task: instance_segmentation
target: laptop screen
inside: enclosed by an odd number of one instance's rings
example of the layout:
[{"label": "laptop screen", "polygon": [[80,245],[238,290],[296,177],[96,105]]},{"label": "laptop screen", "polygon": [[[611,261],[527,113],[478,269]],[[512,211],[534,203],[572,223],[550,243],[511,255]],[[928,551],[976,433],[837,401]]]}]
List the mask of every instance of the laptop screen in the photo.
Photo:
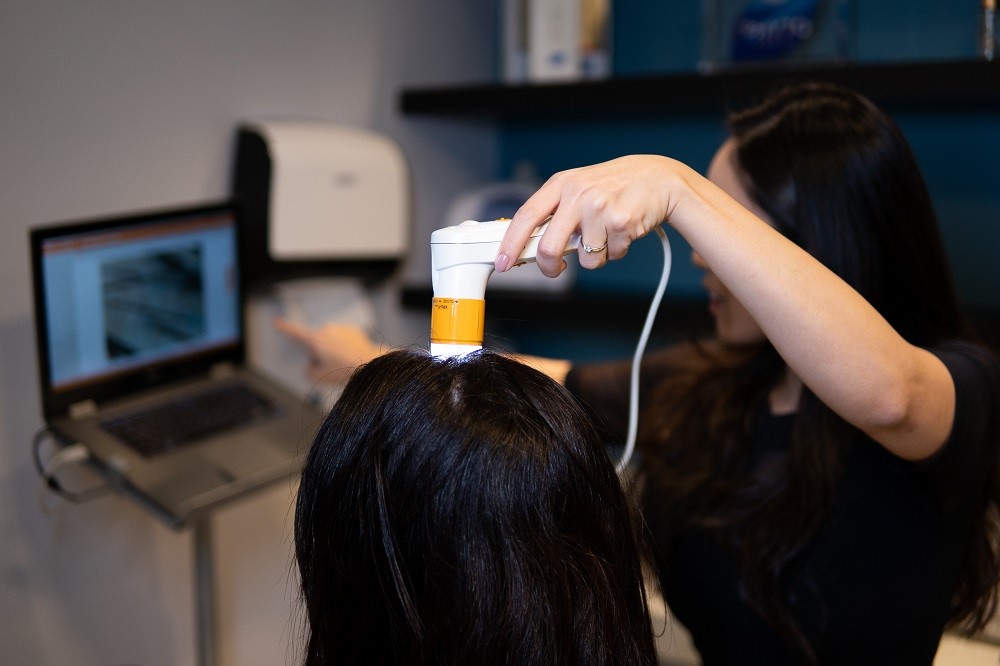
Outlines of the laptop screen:
[{"label": "laptop screen", "polygon": [[241,348],[241,307],[238,268],[237,222],[235,210],[225,204],[94,222],[32,230],[32,256],[34,264],[40,359],[44,374],[42,387],[54,395],[75,394],[86,400],[88,387],[100,387],[126,377],[160,381],[160,374],[148,372],[211,356],[213,352]]}]

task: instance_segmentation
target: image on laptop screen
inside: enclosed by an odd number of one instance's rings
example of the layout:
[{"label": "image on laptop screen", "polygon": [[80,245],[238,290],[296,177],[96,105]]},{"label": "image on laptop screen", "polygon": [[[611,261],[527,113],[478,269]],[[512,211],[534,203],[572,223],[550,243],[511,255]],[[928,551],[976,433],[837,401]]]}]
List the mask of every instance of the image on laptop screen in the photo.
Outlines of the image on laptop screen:
[{"label": "image on laptop screen", "polygon": [[41,259],[51,387],[57,393],[151,364],[201,353],[238,342],[241,332],[235,220],[230,212],[217,210],[49,237],[42,242]]}]

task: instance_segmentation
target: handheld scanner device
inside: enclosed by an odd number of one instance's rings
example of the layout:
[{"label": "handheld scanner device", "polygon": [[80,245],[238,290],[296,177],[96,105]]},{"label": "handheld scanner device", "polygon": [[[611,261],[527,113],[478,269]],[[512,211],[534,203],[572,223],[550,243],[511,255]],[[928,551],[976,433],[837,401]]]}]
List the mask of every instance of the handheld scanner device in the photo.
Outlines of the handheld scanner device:
[{"label": "handheld scanner device", "polygon": [[[442,357],[461,356],[482,348],[484,334],[485,292],[488,280],[493,273],[500,243],[511,221],[500,219],[482,222],[470,220],[434,231],[431,236],[431,255],[433,295],[431,317],[430,351],[433,356]],[[535,261],[539,239],[547,227],[545,223],[533,232],[525,248],[513,264],[518,266]],[[573,253],[580,244],[580,235],[572,234],[563,255]]]}]

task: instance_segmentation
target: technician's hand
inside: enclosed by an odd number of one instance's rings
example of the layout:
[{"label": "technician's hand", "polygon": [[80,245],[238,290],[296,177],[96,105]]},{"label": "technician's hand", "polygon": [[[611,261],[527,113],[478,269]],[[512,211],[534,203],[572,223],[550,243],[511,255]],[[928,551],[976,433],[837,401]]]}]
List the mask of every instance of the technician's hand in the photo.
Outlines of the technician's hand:
[{"label": "technician's hand", "polygon": [[380,354],[379,348],[360,327],[354,325],[329,323],[317,328],[311,328],[278,316],[274,322],[275,328],[306,349],[309,355],[308,374],[313,381],[334,385],[344,383],[356,367],[371,360]]},{"label": "technician's hand", "polygon": [[632,155],[591,166],[560,172],[554,175],[517,211],[501,243],[495,269],[500,272],[508,270],[523,249],[531,233],[551,215],[551,219],[538,247],[537,264],[544,275],[555,278],[566,267],[562,252],[572,232],[580,232],[582,240],[578,252],[581,266],[592,269],[625,256],[632,242],[646,234],[670,216],[676,198],[673,193],[684,184],[683,173],[690,170],[672,159],[653,155]]}]

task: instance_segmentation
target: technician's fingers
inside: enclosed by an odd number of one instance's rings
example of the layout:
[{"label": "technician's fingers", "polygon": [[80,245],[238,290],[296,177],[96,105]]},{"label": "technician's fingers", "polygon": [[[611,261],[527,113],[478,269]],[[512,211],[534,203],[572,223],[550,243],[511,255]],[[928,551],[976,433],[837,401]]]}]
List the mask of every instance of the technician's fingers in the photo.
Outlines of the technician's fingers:
[{"label": "technician's fingers", "polygon": [[625,257],[628,252],[632,242],[643,235],[644,233],[640,224],[631,225],[621,224],[609,224],[604,228],[607,235],[607,259],[613,261]]},{"label": "technician's fingers", "polygon": [[545,232],[539,240],[536,255],[536,261],[541,272],[548,277],[557,277],[568,266],[564,258],[570,238],[577,231],[578,225],[578,218],[572,205],[563,198],[548,222]]},{"label": "technician's fingers", "polygon": [[600,216],[589,201],[583,200],[581,204],[582,213],[580,222],[581,240],[578,249],[579,266],[588,269],[600,268],[608,262],[610,257],[610,245],[609,232]]},{"label": "technician's fingers", "polygon": [[[273,322],[275,329],[287,336],[292,341],[300,345],[308,354],[306,373],[312,381],[321,382],[325,381],[329,373],[321,357],[317,332],[311,328],[283,317],[275,317]],[[331,383],[334,383],[341,378],[338,378]]]},{"label": "technician's fingers", "polygon": [[651,168],[659,164],[647,156],[632,156],[556,173],[527,201],[515,215],[501,245],[496,262],[496,269],[501,272],[513,265],[532,232],[551,215],[546,231],[539,241],[536,260],[542,273],[550,278],[559,275],[565,267],[564,252],[571,234],[578,232],[582,235],[578,254],[581,266],[592,270],[625,256],[634,240],[645,235],[654,224],[647,220],[659,216],[660,197],[659,171]]},{"label": "technician's fingers", "polygon": [[[545,209],[550,214],[545,232],[539,240],[536,255],[536,261],[541,272],[548,277],[556,277],[567,267],[564,257],[569,239],[580,227],[580,217],[578,208],[579,174],[581,169],[571,169],[553,175],[536,195],[544,203]],[[534,203],[529,199],[529,204]]]},{"label": "technician's fingers", "polygon": [[533,231],[543,224],[559,203],[559,194],[557,188],[553,187],[550,179],[523,204],[514,215],[501,243],[495,263],[495,267],[498,272],[503,272],[512,267],[520,255]]},{"label": "technician's fingers", "polygon": [[310,349],[314,343],[314,333],[312,329],[308,327],[283,317],[275,317],[273,323],[276,329],[295,341]]},{"label": "technician's fingers", "polygon": [[[594,184],[581,189],[580,202],[583,243],[592,247],[592,252],[586,253],[586,246],[581,244],[583,265],[599,265],[623,258],[627,253],[633,240],[644,233],[640,220],[649,204],[646,193],[638,187],[633,168],[625,160],[620,159],[593,166],[591,177]],[[601,252],[596,251],[598,247],[604,248]]]}]

